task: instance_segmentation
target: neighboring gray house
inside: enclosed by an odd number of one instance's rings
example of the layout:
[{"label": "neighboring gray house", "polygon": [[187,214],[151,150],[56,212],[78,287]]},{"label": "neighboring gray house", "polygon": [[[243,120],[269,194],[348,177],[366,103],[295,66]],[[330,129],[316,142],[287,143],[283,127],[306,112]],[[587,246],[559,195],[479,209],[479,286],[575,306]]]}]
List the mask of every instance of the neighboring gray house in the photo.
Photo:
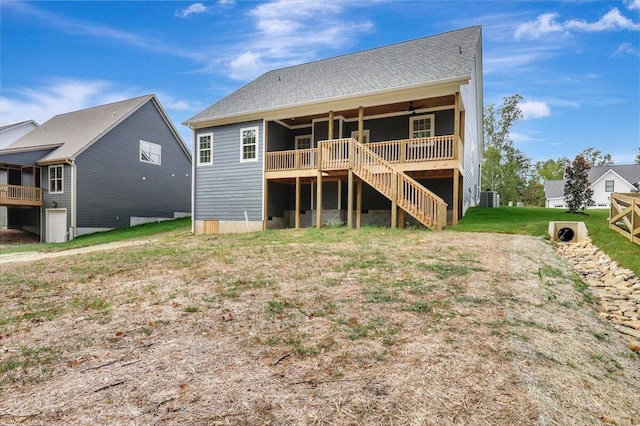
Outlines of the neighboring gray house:
[{"label": "neighboring gray house", "polygon": [[407,222],[418,222],[435,229],[457,222],[464,212],[479,201],[480,162],[483,155],[482,110],[483,100],[481,27],[471,27],[455,31],[268,72],[220,100],[185,122],[194,132],[194,171],[193,200],[195,233],[242,232],[278,227],[318,226],[322,224],[344,222],[349,226],[371,223],[402,226]]},{"label": "neighboring gray house", "polygon": [[[27,120],[20,122],[0,126],[0,150],[6,147],[38,126],[37,122],[33,120]],[[6,229],[7,225],[7,212],[6,207],[0,205],[0,229]],[[2,176],[0,173],[0,183],[3,183]]]},{"label": "neighboring gray house", "polygon": [[[594,192],[593,199],[594,203],[590,208],[610,208],[610,194],[614,192],[619,193],[626,193],[637,192],[640,188],[640,164],[632,164],[629,165],[593,166],[588,172],[590,187]],[[545,206],[552,208],[567,208],[564,197],[564,190],[565,180],[550,180],[545,182],[544,188],[546,200]]]},{"label": "neighboring gray house", "polygon": [[41,241],[60,242],[88,233],[135,225],[144,222],[190,215],[191,154],[154,94],[131,99],[56,116],[0,151],[0,205],[8,207],[8,228],[24,229],[40,235]]}]

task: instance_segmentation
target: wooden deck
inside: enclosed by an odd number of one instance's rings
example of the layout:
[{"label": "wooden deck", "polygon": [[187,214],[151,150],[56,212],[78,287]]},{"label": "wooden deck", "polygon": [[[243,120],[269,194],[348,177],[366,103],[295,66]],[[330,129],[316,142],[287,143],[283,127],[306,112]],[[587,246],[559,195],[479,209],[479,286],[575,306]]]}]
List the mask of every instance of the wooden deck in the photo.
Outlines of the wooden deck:
[{"label": "wooden deck", "polygon": [[[397,169],[404,172],[411,171],[463,169],[463,147],[460,138],[453,135],[426,138],[398,140],[369,143],[364,145],[386,162],[393,165]],[[276,179],[300,177],[316,177],[318,170],[325,172],[348,170],[351,166],[348,139],[334,139],[320,142],[319,147],[307,149],[267,152],[265,170],[267,179]],[[318,161],[322,157],[322,164]]]},{"label": "wooden deck", "polygon": [[42,189],[35,187],[3,184],[0,184],[0,206],[23,207],[38,206],[42,206]]}]

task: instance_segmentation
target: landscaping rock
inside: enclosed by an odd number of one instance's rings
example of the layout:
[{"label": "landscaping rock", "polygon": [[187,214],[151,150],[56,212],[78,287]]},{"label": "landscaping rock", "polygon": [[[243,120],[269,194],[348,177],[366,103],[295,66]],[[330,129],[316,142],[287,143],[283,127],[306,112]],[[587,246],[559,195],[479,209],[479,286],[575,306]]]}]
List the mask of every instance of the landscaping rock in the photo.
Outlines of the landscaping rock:
[{"label": "landscaping rock", "polygon": [[632,339],[640,339],[640,279],[634,275],[633,271],[621,267],[597,247],[587,238],[584,242],[576,243],[561,243],[557,245],[557,253],[571,263],[575,271],[591,289],[593,294],[598,301],[602,311],[598,317],[610,320],[616,324],[615,328],[623,334],[628,340],[628,347],[635,352],[640,352],[640,342]]}]

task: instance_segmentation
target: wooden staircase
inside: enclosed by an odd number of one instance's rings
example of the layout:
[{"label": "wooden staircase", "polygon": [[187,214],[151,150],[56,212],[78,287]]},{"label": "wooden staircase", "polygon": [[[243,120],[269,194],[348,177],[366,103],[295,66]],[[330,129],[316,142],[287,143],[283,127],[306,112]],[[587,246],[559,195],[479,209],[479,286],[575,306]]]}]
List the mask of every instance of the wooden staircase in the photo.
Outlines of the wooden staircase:
[{"label": "wooden staircase", "polygon": [[[353,173],[389,199],[392,203],[392,208],[399,207],[428,228],[438,230],[446,226],[447,205],[442,199],[419,183],[386,161],[365,145],[351,138],[325,141],[320,142],[320,167],[324,171],[351,169]],[[392,212],[392,218],[396,217]]]}]

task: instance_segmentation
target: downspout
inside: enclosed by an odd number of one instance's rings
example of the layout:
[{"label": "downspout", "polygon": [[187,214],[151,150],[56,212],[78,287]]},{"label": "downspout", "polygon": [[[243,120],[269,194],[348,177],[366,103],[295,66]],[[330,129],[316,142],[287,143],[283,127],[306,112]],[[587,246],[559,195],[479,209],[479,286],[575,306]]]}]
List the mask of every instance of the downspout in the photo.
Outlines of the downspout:
[{"label": "downspout", "polygon": [[76,224],[77,226],[76,211],[77,185],[77,168],[74,159],[68,160],[67,159],[67,163],[71,165],[72,175],[71,208],[71,227],[72,231],[70,235],[70,239],[75,239],[77,235]]}]

